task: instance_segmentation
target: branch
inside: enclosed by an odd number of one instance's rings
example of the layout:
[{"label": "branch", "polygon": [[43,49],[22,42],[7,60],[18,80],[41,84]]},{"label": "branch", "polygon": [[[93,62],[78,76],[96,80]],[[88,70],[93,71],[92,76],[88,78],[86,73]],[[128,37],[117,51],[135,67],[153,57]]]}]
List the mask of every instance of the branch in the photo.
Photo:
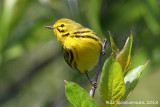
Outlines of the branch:
[{"label": "branch", "polygon": [[106,37],[103,41],[101,53],[99,59],[96,72],[94,80],[92,83],[92,87],[90,91],[90,95],[93,99],[95,91],[97,87],[97,82],[98,78],[101,65],[102,59],[102,55],[104,55],[106,53],[105,50],[107,42],[107,41]]}]

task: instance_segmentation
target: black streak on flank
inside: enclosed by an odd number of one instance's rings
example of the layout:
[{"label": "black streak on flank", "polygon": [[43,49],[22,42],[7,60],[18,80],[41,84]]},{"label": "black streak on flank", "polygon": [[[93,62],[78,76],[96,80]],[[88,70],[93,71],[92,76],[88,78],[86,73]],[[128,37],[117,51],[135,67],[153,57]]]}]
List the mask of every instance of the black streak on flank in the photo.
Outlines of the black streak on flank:
[{"label": "black streak on flank", "polygon": [[69,33],[65,33],[67,34],[62,35],[62,37],[65,37],[69,35]]},{"label": "black streak on flank", "polygon": [[70,64],[68,63],[69,55],[68,50],[67,52],[64,48],[63,50],[64,54],[64,57],[67,63]]},{"label": "black streak on flank", "polygon": [[70,56],[70,62],[68,62],[72,65],[73,58],[73,54],[72,50],[69,50]]},{"label": "black streak on flank", "polygon": [[68,59],[70,58],[70,51],[67,50],[69,49],[65,48],[67,49],[63,48],[64,54],[64,58],[67,63],[70,67],[72,67],[70,61],[72,59]]},{"label": "black streak on flank", "polygon": [[64,30],[60,30],[58,27],[57,29],[60,33],[65,32]]},{"label": "black streak on flank", "polygon": [[89,33],[91,31],[77,31],[79,32],[75,32],[72,34],[76,34],[85,33]]},{"label": "black streak on flank", "polygon": [[95,40],[98,41],[98,39],[94,37],[87,35],[85,36],[75,35],[76,38],[90,38]]}]

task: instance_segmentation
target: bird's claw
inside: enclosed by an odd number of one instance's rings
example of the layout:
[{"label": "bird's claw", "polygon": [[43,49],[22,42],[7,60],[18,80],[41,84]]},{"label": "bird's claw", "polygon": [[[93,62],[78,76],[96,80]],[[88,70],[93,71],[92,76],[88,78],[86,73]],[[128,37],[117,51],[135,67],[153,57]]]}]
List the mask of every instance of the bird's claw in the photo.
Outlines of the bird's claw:
[{"label": "bird's claw", "polygon": [[92,81],[92,86],[94,86],[94,88],[97,88],[97,82],[96,81]]}]

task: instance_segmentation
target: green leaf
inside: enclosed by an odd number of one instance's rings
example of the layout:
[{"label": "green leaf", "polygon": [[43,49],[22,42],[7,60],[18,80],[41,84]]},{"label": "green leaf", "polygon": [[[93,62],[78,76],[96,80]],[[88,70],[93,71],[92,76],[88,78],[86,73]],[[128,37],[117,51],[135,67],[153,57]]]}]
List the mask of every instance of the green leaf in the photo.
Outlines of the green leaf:
[{"label": "green leaf", "polygon": [[85,90],[75,83],[71,82],[65,81],[66,85],[65,83],[65,92],[68,99],[75,107],[98,107],[96,103],[93,99]]},{"label": "green leaf", "polygon": [[[108,107],[108,106],[111,107],[115,105],[116,105],[117,100],[118,101],[122,101],[121,100],[125,92],[125,87],[123,74],[121,66],[114,58],[115,57],[111,56],[105,61],[105,63],[103,67],[100,81],[100,86],[99,90],[100,92],[100,96],[102,100],[106,105]],[[115,103],[113,104],[109,104],[105,102],[112,101],[113,101]]]},{"label": "green leaf", "polygon": [[110,39],[112,51],[112,56],[113,54],[114,58],[116,58],[119,52],[119,50],[115,44],[113,39],[110,33],[109,31],[109,33]]},{"label": "green leaf", "polygon": [[125,71],[127,69],[131,62],[131,51],[133,38],[132,31],[130,35],[130,36],[127,40],[124,47],[123,48],[117,56],[116,59],[121,65],[122,66],[122,70]]},{"label": "green leaf", "polygon": [[127,71],[124,79],[126,87],[125,94],[123,98],[123,101],[129,96],[137,84],[139,79],[142,74],[142,72],[146,66],[149,61],[144,65],[141,65],[137,67],[130,69]]}]

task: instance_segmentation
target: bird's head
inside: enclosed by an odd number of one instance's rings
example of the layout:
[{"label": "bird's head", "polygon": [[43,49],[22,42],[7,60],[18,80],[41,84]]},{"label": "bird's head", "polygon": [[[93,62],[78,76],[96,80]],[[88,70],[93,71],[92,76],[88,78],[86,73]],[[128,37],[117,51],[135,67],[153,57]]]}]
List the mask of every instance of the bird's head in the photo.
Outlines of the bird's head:
[{"label": "bird's head", "polygon": [[70,34],[82,28],[83,28],[83,26],[77,23],[76,22],[66,18],[63,18],[59,20],[52,26],[45,26],[46,28],[53,29],[54,32],[57,37],[57,39],[61,42],[64,38],[65,37],[69,36]]}]

